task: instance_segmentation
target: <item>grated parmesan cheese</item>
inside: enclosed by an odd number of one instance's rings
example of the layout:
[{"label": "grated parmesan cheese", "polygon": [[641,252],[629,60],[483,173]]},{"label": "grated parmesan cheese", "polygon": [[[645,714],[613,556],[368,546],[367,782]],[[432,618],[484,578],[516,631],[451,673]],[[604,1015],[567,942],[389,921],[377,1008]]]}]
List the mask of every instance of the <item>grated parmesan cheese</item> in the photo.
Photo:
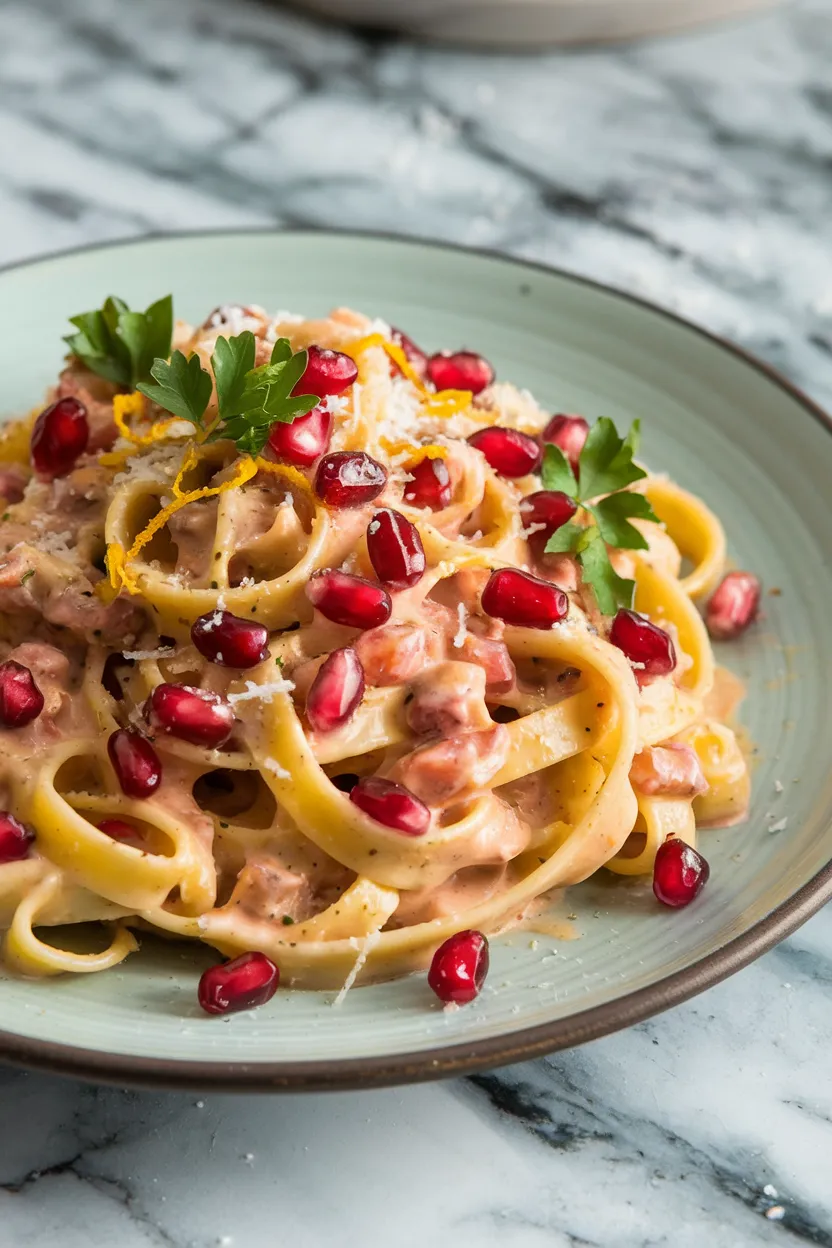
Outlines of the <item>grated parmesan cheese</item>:
[{"label": "grated parmesan cheese", "polygon": [[[364,940],[354,964],[343,986],[332,1002],[333,1007],[340,1006],[349,991],[353,986],[366,961],[369,954],[381,938],[381,931],[377,930],[368,934]],[[357,946],[358,942],[353,937],[350,942]]]},{"label": "grated parmesan cheese", "polygon": [[458,621],[458,627],[453,639],[453,646],[456,648],[461,648],[465,640],[467,629],[467,611],[463,603],[459,603],[457,607]]},{"label": "grated parmesan cheese", "polygon": [[337,415],[343,415],[350,403],[346,395],[327,395],[323,400],[319,406],[325,411],[330,414]]},{"label": "grated parmesan cheese", "polygon": [[263,765],[276,776],[281,779],[291,779],[291,773],[283,767],[274,758],[266,758]]},{"label": "grated parmesan cheese", "polygon": [[160,647],[156,649],[128,651],[122,651],[123,656],[127,659],[137,661],[169,657],[175,653],[175,647]]},{"label": "grated parmesan cheese", "polygon": [[250,680],[246,681],[246,689],[240,692],[228,694],[228,701],[233,705],[240,702],[258,699],[270,702],[275,694],[284,693],[290,693],[295,687],[293,682],[286,679],[279,679],[259,684]]},{"label": "grated parmesan cheese", "polygon": [[788,817],[784,817],[769,824],[769,832],[776,833],[785,830],[788,824]]}]

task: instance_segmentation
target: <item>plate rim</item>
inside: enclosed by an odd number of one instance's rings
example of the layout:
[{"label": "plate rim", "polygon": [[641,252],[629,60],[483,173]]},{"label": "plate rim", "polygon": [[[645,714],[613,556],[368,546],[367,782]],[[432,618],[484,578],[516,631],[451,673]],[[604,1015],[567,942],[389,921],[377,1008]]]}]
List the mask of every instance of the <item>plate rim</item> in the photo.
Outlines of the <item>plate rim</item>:
[{"label": "plate rim", "polygon": [[[333,1091],[366,1089],[461,1076],[538,1057],[607,1036],[682,1003],[737,972],[792,933],[832,899],[832,857],[819,872],[745,932],[685,968],[637,990],[568,1016],[503,1035],[381,1057],[260,1062],[192,1061],[112,1053],[23,1036],[0,1029],[0,1062],[100,1083],[173,1090],[238,1092]],[[0,281],[8,273],[91,252],[137,247],[154,242],[235,237],[325,235],[454,252],[561,279],[613,297],[672,322],[739,360],[786,394],[832,436],[832,416],[778,370],[735,343],[643,297],[563,268],[489,249],[393,232],[307,225],[234,227],[156,232],[51,251],[0,265]]]}]

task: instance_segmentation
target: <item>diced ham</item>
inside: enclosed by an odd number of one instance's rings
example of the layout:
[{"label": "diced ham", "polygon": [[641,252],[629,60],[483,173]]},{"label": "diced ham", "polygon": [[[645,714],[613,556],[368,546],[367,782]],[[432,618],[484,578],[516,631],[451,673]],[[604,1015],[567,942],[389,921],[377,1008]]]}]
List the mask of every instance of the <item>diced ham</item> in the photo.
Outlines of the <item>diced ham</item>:
[{"label": "diced ham", "polygon": [[12,614],[32,611],[51,624],[63,626],[90,642],[99,640],[119,649],[137,637],[146,618],[143,609],[120,597],[107,605],[96,596],[93,582],[66,559],[47,554],[35,546],[21,543],[0,559],[0,611]]},{"label": "diced ham", "polygon": [[709,786],[705,778],[699,758],[693,748],[688,745],[670,742],[664,745],[648,747],[635,756],[630,772],[630,779],[633,786],[643,794],[668,796],[693,797],[706,792]]},{"label": "diced ham", "polygon": [[386,625],[367,631],[358,638],[354,644],[365,673],[366,680],[369,685],[386,686],[408,683],[421,674],[425,668],[441,658],[441,638],[426,628],[415,624],[403,623]]},{"label": "diced ham", "polygon": [[486,682],[486,690],[488,694],[497,694],[506,692],[513,687],[516,677],[515,667],[508,650],[504,642],[486,637],[478,636],[469,629],[466,633],[459,651],[460,657],[470,664],[475,664],[484,670]]},{"label": "diced ham", "polygon": [[441,805],[486,787],[505,763],[510,743],[510,736],[505,726],[497,724],[488,730],[466,733],[420,748],[401,759],[390,772],[390,778],[402,782],[414,793],[429,805]]},{"label": "diced ham", "polygon": [[464,732],[489,728],[492,723],[485,702],[486,674],[484,670],[470,662],[447,661],[432,668],[414,684],[412,699],[407,706],[406,716],[409,726],[419,736],[434,735],[448,737]]},{"label": "diced ham", "polygon": [[276,859],[266,854],[251,857],[239,874],[228,906],[237,908],[250,918],[268,920],[279,924],[286,915],[296,921],[308,917],[311,911],[311,891],[307,877],[291,871]]}]

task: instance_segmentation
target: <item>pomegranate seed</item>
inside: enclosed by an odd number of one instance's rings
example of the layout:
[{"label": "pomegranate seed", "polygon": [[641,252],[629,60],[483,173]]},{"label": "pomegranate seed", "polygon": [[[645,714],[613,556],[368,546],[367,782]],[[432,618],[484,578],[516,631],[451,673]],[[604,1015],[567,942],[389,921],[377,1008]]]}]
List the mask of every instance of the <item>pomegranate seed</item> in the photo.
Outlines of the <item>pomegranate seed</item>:
[{"label": "pomegranate seed", "polygon": [[377,510],[368,526],[366,535],[369,557],[378,578],[394,589],[403,589],[415,585],[423,576],[426,566],[425,554],[418,530],[410,521],[398,512],[388,508]]},{"label": "pomegranate seed", "polygon": [[342,727],[351,717],[362,700],[365,688],[364,670],[355,650],[349,646],[332,652],[321,666],[308,692],[306,702],[306,715],[310,725],[316,732],[329,732]]},{"label": "pomegranate seed", "polygon": [[441,1002],[461,1005],[468,1004],[476,998],[481,990],[489,968],[489,947],[487,938],[479,931],[469,929],[457,933],[446,940],[435,952],[428,974],[428,984]]},{"label": "pomegranate seed", "polygon": [[23,860],[28,856],[30,848],[35,839],[35,835],[33,831],[21,823],[7,811],[0,811],[0,864]]},{"label": "pomegranate seed", "polygon": [[267,1003],[275,994],[279,981],[279,971],[275,964],[262,952],[247,952],[234,959],[223,964],[211,967],[202,974],[198,988],[198,1001],[203,1010],[212,1015],[225,1014],[254,1008]]},{"label": "pomegranate seed", "polygon": [[125,821],[116,818],[100,820],[97,825],[98,829],[103,832],[112,839],[135,848],[144,850],[146,848],[144,839],[140,831],[133,825]]},{"label": "pomegranate seed", "polygon": [[351,357],[343,353],[313,345],[307,349],[308,355],[306,369],[293,391],[294,395],[315,395],[321,399],[329,395],[339,395],[355,382],[358,375],[358,367]]},{"label": "pomegranate seed", "polygon": [[714,638],[723,640],[732,639],[742,634],[754,621],[758,614],[761,590],[760,580],[753,573],[734,571],[725,576],[707,604],[706,613],[706,622],[709,634]]},{"label": "pomegranate seed", "polygon": [[173,736],[191,743],[213,749],[225,743],[233,730],[235,718],[232,708],[226,700],[216,693],[181,684],[165,683],[159,685],[153,690],[147,703],[145,713],[152,726]]},{"label": "pomegranate seed", "polygon": [[139,799],[149,797],[159,786],[162,776],[162,764],[150,741],[134,730],[118,730],[110,736],[108,743],[108,753],[123,792],[130,797]]},{"label": "pomegranate seed", "polygon": [[529,532],[527,539],[536,557],[541,558],[545,553],[545,545],[554,533],[574,516],[577,510],[577,502],[563,492],[542,490],[531,494],[523,498],[520,503],[520,514],[527,531],[534,528],[535,532]]},{"label": "pomegranate seed", "polygon": [[42,476],[57,477],[65,475],[72,469],[80,455],[86,450],[89,439],[89,427],[86,407],[75,397],[64,397],[43,410],[36,419],[31,436],[31,456],[36,469]]},{"label": "pomegranate seed", "polygon": [[[391,328],[391,340],[402,349],[409,363],[420,377],[424,377],[427,367],[428,357],[408,336],[396,328]],[[396,369],[395,363],[391,361]]]},{"label": "pomegranate seed", "polygon": [[306,594],[314,606],[330,621],[348,627],[364,630],[374,628],[386,623],[390,616],[392,608],[390,596],[384,588],[364,578],[333,570],[324,570],[315,573],[306,585]]},{"label": "pomegranate seed", "polygon": [[350,800],[375,821],[409,836],[421,836],[427,832],[431,819],[429,807],[403,785],[377,776],[369,776],[360,779],[350,792]]},{"label": "pomegranate seed", "polygon": [[239,617],[228,611],[217,610],[198,617],[191,629],[191,638],[196,648],[203,657],[221,666],[245,669],[256,666],[267,658],[269,634],[267,628],[253,621]]},{"label": "pomegranate seed", "polygon": [[540,446],[535,439],[513,429],[496,426],[492,426],[476,432],[468,438],[468,442],[482,453],[491,467],[501,475],[511,478],[522,477],[534,471],[538,466],[541,456]]},{"label": "pomegranate seed", "polygon": [[36,683],[30,669],[14,660],[8,660],[0,665],[0,726],[8,728],[20,728],[30,723],[40,715],[44,705],[44,697]]},{"label": "pomegranate seed", "polygon": [[553,416],[544,429],[542,439],[544,443],[551,443],[558,446],[572,466],[573,471],[577,474],[579,457],[589,432],[589,423],[581,416],[560,414]]},{"label": "pomegranate seed", "polygon": [[667,675],[674,670],[677,661],[675,649],[672,639],[665,631],[631,610],[620,609],[613,620],[609,637],[610,642],[622,651],[631,663],[638,666],[640,672],[647,676]]},{"label": "pomegranate seed", "polygon": [[451,501],[452,491],[449,472],[443,459],[425,457],[417,463],[406,467],[405,471],[412,479],[406,482],[403,494],[404,500],[414,506],[422,508],[427,507],[433,510],[439,510],[447,506]]},{"label": "pomegranate seed", "polygon": [[709,878],[710,870],[707,861],[696,850],[680,839],[672,837],[659,846],[655,859],[653,877],[653,891],[659,901],[670,907],[682,907],[694,900]]},{"label": "pomegranate seed", "polygon": [[298,417],[289,423],[278,421],[273,424],[269,433],[268,444],[273,454],[278,458],[302,467],[308,467],[325,452],[329,444],[332,426],[332,415],[319,406],[305,415]]},{"label": "pomegranate seed", "polygon": [[383,491],[387,480],[387,473],[383,466],[365,452],[336,452],[324,456],[318,466],[314,483],[315,491],[325,504],[336,509],[357,507],[372,501]]},{"label": "pomegranate seed", "polygon": [[493,382],[495,374],[492,365],[481,356],[469,351],[460,351],[455,353],[443,352],[431,356],[427,363],[427,376],[437,390],[454,389],[469,391],[476,396]]},{"label": "pomegranate seed", "polygon": [[567,616],[568,610],[568,598],[564,591],[551,583],[516,569],[507,568],[493,572],[482,593],[481,599],[482,607],[486,614],[517,626],[542,629],[547,629]]}]

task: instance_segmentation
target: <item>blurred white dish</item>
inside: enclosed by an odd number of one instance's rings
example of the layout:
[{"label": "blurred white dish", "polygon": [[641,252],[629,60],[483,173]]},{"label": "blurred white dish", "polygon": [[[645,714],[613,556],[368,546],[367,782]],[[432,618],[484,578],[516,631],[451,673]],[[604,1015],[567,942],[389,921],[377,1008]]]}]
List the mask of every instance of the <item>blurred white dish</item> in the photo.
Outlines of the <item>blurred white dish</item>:
[{"label": "blurred white dish", "polygon": [[669,31],[702,22],[741,14],[773,4],[776,0],[392,0],[303,0],[293,0],[294,5],[338,19],[394,29],[433,40],[468,42],[475,44],[530,46],[544,42],[551,44],[614,40]]}]

